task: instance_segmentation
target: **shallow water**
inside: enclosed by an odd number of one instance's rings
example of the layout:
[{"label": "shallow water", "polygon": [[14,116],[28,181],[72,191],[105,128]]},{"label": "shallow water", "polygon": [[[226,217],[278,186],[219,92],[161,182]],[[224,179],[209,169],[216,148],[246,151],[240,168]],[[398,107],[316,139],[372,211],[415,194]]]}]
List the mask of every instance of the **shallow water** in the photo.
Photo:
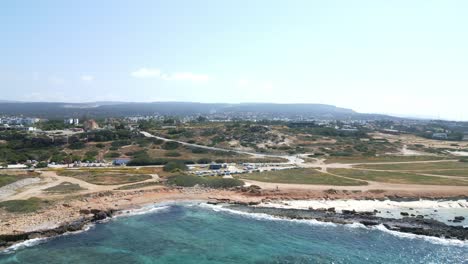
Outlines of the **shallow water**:
[{"label": "shallow water", "polygon": [[167,206],[149,213],[116,218],[106,223],[98,224],[86,232],[49,239],[45,242],[31,247],[22,248],[8,254],[0,255],[0,263],[180,263],[468,263],[468,243],[455,244],[449,243],[435,243],[422,238],[407,238],[394,235],[380,230],[320,223],[313,221],[301,221],[273,220],[268,217],[237,214],[206,206],[180,205]]}]

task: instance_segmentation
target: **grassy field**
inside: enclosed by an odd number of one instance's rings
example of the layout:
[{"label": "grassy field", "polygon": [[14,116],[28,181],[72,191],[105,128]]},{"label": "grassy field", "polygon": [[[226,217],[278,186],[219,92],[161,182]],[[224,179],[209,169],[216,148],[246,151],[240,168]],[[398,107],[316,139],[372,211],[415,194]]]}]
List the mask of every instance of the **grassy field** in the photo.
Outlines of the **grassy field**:
[{"label": "grassy field", "polygon": [[385,162],[402,162],[421,161],[440,160],[447,159],[446,157],[432,156],[383,156],[373,157],[353,156],[347,157],[331,157],[326,159],[325,163],[329,164],[334,163],[362,163]]},{"label": "grassy field", "polygon": [[418,171],[418,173],[431,174],[436,175],[451,176],[464,177],[468,177],[468,169],[461,169],[459,170],[436,170],[422,171]]},{"label": "grassy field", "polygon": [[169,185],[185,187],[203,186],[208,188],[221,189],[230,188],[244,185],[244,182],[238,179],[231,178],[211,177],[202,177],[191,175],[185,175],[184,174],[180,175],[172,176],[168,178],[167,183]]},{"label": "grassy field", "polygon": [[288,170],[272,171],[265,172],[245,174],[239,176],[244,179],[266,182],[279,183],[304,184],[331,185],[346,186],[367,185],[367,183],[362,181],[349,179],[344,178],[335,176],[320,172],[314,169],[292,169]]},{"label": "grassy field", "polygon": [[439,177],[427,176],[414,173],[397,172],[377,171],[371,171],[352,169],[330,169],[329,171],[334,174],[364,180],[390,183],[407,184],[439,185],[449,185],[460,186],[458,185],[468,186],[468,181],[459,180]]},{"label": "grassy field", "polygon": [[416,163],[394,164],[375,164],[357,165],[356,168],[361,168],[381,170],[393,170],[416,171],[423,171],[451,169],[468,169],[468,163],[464,162],[453,162],[447,161],[449,162],[443,162],[421,163]]},{"label": "grassy field", "polygon": [[87,190],[86,189],[81,187],[79,184],[75,184],[68,182],[64,182],[55,186],[45,189],[44,191],[51,193],[66,193],[75,192],[83,190]]},{"label": "grassy field", "polygon": [[116,185],[139,182],[153,178],[149,175],[145,174],[132,174],[132,171],[112,170],[103,170],[97,169],[95,170],[62,170],[58,171],[58,175],[65,176],[73,177],[93,184],[102,185]]},{"label": "grassy field", "polygon": [[0,202],[0,208],[1,208],[9,212],[16,213],[31,213],[36,211],[48,205],[48,201],[42,200],[38,198],[34,197],[26,200],[13,200]]},{"label": "grassy field", "polygon": [[17,181],[25,178],[24,176],[6,175],[0,175],[0,187],[10,184]]}]

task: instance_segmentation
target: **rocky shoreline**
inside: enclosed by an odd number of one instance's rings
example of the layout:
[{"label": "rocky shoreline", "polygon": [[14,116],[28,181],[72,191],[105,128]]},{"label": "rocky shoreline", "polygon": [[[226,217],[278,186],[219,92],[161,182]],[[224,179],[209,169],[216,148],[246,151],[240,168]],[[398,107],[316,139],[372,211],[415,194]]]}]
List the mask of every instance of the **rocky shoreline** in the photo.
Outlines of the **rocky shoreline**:
[{"label": "rocky shoreline", "polygon": [[468,241],[468,228],[460,226],[453,226],[431,219],[427,219],[416,217],[405,217],[400,219],[377,217],[375,211],[369,212],[357,212],[353,210],[344,210],[340,213],[335,212],[335,208],[308,209],[310,210],[266,207],[259,207],[243,204],[226,204],[222,206],[230,209],[248,213],[266,214],[276,217],[289,219],[312,220],[316,220],[322,222],[329,222],[339,224],[348,224],[359,223],[367,227],[382,225],[389,230],[412,234],[451,239],[456,239],[464,241]]},{"label": "rocky shoreline", "polygon": [[[195,200],[199,202],[202,200],[209,204],[217,205],[248,213],[260,213],[282,218],[293,219],[313,219],[323,222],[330,222],[340,224],[348,224],[359,223],[368,227],[382,225],[389,230],[428,236],[464,240],[468,241],[468,229],[460,226],[452,226],[435,220],[415,217],[405,217],[401,219],[385,218],[376,216],[376,212],[360,212],[345,210],[340,213],[336,212],[334,208],[305,209],[294,209],[267,207],[257,207],[261,203],[276,200],[286,201],[294,200],[290,197],[269,197],[254,195],[246,197],[240,196],[235,198],[223,192],[217,193],[197,191],[192,193],[188,191],[177,190],[171,190],[175,196],[156,199],[152,196],[142,197],[142,192],[135,192],[135,197],[128,197],[128,194],[122,194],[108,200],[107,196],[97,195],[91,196],[82,202],[72,206],[60,207],[58,211],[67,210],[74,213],[72,218],[68,221],[52,228],[46,228],[30,231],[16,231],[0,235],[0,250],[6,249],[16,244],[32,239],[54,237],[70,232],[75,232],[83,230],[89,225],[117,215],[122,212],[134,209],[144,205],[156,202],[183,201]],[[91,201],[94,206],[83,210],[84,205],[89,205]],[[118,201],[126,202],[120,206],[116,207]],[[401,198],[398,200],[413,200],[413,198]],[[148,192],[144,194],[152,195],[158,193]],[[97,198],[98,204],[92,200]],[[186,197],[187,191],[190,195]],[[464,219],[457,219],[463,222]]]},{"label": "rocky shoreline", "polygon": [[28,240],[40,238],[45,238],[58,236],[64,234],[68,232],[75,232],[83,230],[87,225],[100,221],[104,220],[113,216],[117,212],[111,209],[107,210],[102,210],[94,209],[88,210],[86,209],[79,212],[87,216],[85,216],[79,219],[59,226],[54,228],[14,234],[10,234],[0,235],[0,250],[3,250],[14,245]]}]

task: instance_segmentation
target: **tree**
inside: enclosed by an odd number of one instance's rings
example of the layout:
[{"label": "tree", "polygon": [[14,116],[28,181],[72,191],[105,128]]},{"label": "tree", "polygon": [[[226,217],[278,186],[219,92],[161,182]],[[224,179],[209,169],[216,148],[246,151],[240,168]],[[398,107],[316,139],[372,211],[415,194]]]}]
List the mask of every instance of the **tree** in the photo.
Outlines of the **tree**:
[{"label": "tree", "polygon": [[41,162],[37,163],[35,167],[38,168],[47,168],[48,167],[48,163],[46,162]]},{"label": "tree", "polygon": [[163,170],[167,172],[172,172],[178,170],[182,170],[184,171],[188,169],[188,168],[184,163],[175,161],[171,161],[164,165],[164,166]]}]

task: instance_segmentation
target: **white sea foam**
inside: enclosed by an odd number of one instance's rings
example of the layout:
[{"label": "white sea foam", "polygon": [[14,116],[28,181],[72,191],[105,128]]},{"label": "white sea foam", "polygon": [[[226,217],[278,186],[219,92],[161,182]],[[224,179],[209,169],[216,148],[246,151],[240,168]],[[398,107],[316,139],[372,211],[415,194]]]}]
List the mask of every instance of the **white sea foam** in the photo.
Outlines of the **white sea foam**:
[{"label": "white sea foam", "polygon": [[[74,235],[88,231],[96,225],[93,223],[89,223],[84,226],[81,230],[70,232],[66,232],[57,236],[51,237],[36,238],[27,240],[13,245],[7,248],[0,252],[1,253],[12,253],[20,249],[34,246],[44,242],[55,237],[61,236]],[[144,207],[138,209],[130,210],[128,212],[117,215],[114,217],[128,216],[132,216],[146,214],[169,209],[171,207],[168,205],[155,204],[157,205],[153,205]],[[97,222],[104,223],[109,221],[113,218],[107,218]]]},{"label": "white sea foam", "polygon": [[13,253],[17,250],[25,248],[34,246],[44,242],[50,238],[36,238],[34,239],[30,239],[13,245],[1,251],[0,253],[9,254],[9,253]]},{"label": "white sea foam", "polygon": [[170,208],[170,207],[171,206],[167,205],[155,204],[157,205],[152,205],[143,207],[141,208],[124,211],[123,211],[119,214],[115,215],[115,217],[132,216],[147,214],[156,212],[160,211],[164,211]]},{"label": "white sea foam", "polygon": [[337,226],[337,224],[329,222],[323,222],[312,219],[313,220],[295,219],[290,219],[273,216],[268,214],[260,213],[252,213],[231,209],[224,207],[216,205],[211,205],[202,203],[198,205],[203,208],[207,208],[217,212],[225,212],[242,216],[259,220],[280,221],[294,222],[298,223],[302,223],[311,225],[322,226]]},{"label": "white sea foam", "polygon": [[[468,241],[459,240],[455,239],[450,239],[427,236],[401,232],[390,230],[381,225],[374,226],[369,228],[364,225],[360,223],[344,224],[343,227],[353,228],[372,229],[381,231],[401,238],[412,239],[421,239],[434,244],[454,246],[468,247]],[[272,216],[267,214],[259,213],[249,213],[223,207],[222,206],[205,204],[200,204],[199,206],[204,208],[208,208],[218,212],[221,211],[239,215],[260,220],[281,221],[293,222],[307,224],[317,226],[339,226],[338,224],[327,222],[322,222],[315,220],[309,220],[289,219]]]},{"label": "white sea foam", "polygon": [[276,202],[267,203],[263,203],[257,206],[264,207],[291,208],[299,209],[318,208],[326,208],[333,207],[338,211],[344,210],[369,211],[377,208],[380,209],[407,209],[411,208],[418,209],[436,209],[441,208],[464,209],[468,209],[468,201],[464,199],[450,201],[444,200],[427,200],[407,201],[377,200],[356,200],[350,199],[332,200],[323,199],[319,200],[300,200]]},{"label": "white sea foam", "polygon": [[468,241],[466,241],[455,239],[442,238],[429,236],[420,235],[409,233],[405,233],[391,230],[387,229],[383,224],[372,227],[372,229],[373,229],[381,231],[398,237],[408,239],[422,239],[428,242],[435,244],[451,246],[453,246],[468,247]]}]

